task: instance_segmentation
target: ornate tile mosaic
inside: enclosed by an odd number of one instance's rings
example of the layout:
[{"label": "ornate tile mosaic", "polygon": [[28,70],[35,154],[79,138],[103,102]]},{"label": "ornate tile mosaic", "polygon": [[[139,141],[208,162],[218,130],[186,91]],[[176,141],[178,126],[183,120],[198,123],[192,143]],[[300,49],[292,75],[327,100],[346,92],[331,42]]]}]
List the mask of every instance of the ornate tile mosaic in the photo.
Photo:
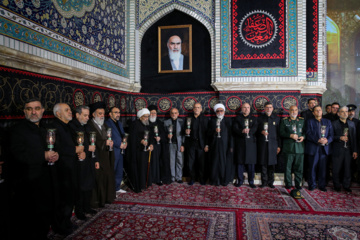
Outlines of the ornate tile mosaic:
[{"label": "ornate tile mosaic", "polygon": [[287,31],[288,35],[287,37],[288,66],[285,68],[249,68],[243,69],[231,68],[230,60],[231,48],[230,27],[231,29],[229,17],[231,16],[229,12],[231,1],[227,0],[221,0],[221,69],[221,77],[228,77],[240,76],[251,77],[274,76],[297,76],[298,72],[297,65],[297,57],[298,53],[297,48],[297,5],[296,1],[291,0],[287,0],[287,7],[286,11],[287,19]]},{"label": "ornate tile mosaic", "polygon": [[150,18],[156,14],[163,9],[175,3],[187,8],[191,10],[197,14],[202,16],[214,26],[215,18],[215,7],[214,0],[161,0],[163,1],[155,0],[137,0],[136,5],[137,10],[136,13],[136,28],[138,29]]},{"label": "ornate tile mosaic", "polygon": [[127,52],[126,35],[126,7],[128,0],[112,0],[104,1],[86,0],[82,1],[78,0],[50,0],[44,1],[36,0],[26,1],[22,0],[12,1],[5,0],[0,2],[0,33],[10,37],[39,47],[111,72],[125,76],[127,75],[126,69],[126,56]]}]

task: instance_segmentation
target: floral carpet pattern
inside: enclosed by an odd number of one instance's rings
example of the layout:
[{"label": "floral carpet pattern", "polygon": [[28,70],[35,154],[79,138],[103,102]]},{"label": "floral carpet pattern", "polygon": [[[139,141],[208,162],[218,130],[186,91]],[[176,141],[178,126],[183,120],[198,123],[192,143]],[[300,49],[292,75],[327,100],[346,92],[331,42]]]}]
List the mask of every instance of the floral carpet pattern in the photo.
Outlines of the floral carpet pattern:
[{"label": "floral carpet pattern", "polygon": [[329,212],[335,212],[356,213],[360,213],[360,188],[352,188],[352,193],[347,193],[343,191],[339,192],[334,191],[332,188],[327,188],[328,191],[325,193],[317,189],[313,190],[314,191],[303,190],[302,193],[306,201],[314,211]]},{"label": "floral carpet pattern", "polygon": [[150,204],[175,205],[185,206],[208,207],[234,208],[255,209],[278,210],[301,210],[300,206],[297,203],[288,193],[285,188],[279,187],[272,189],[267,187],[253,189],[246,185],[240,187],[236,187],[232,185],[226,186],[215,186],[195,184],[191,186],[184,184],[172,183],[174,184],[160,186],[154,185],[150,187],[145,191],[138,193],[129,192],[125,194],[118,194],[116,201],[141,203]]},{"label": "floral carpet pattern", "polygon": [[295,239],[360,239],[360,224],[359,217],[346,216],[328,215],[299,214],[283,213],[246,212],[244,212],[241,217],[240,221],[243,229],[243,236],[239,239],[288,239],[286,240]]},{"label": "floral carpet pattern", "polygon": [[108,206],[84,224],[67,239],[236,239],[236,213],[229,211],[215,211],[191,209],[173,208],[149,206],[118,204],[106,205]]}]

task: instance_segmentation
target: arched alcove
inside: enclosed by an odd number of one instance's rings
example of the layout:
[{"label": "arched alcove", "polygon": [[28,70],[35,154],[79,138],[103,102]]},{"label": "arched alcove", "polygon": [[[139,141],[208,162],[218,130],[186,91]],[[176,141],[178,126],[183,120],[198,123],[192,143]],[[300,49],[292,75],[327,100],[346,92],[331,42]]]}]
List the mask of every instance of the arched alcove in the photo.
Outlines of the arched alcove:
[{"label": "arched alcove", "polygon": [[337,25],[331,18],[327,17],[326,18],[326,23],[327,43],[327,61],[328,71],[336,71],[340,69],[340,31]]},{"label": "arched alcove", "polygon": [[[211,86],[211,40],[210,35],[207,29],[202,23],[190,16],[179,11],[175,10],[161,18],[150,27],[148,29],[143,35],[141,45],[141,68],[140,72],[141,86],[141,92],[152,93],[161,93],[195,91],[209,91],[213,90]],[[158,63],[159,59],[158,48],[158,26],[172,26],[175,25],[192,25],[192,72],[158,73]]]}]

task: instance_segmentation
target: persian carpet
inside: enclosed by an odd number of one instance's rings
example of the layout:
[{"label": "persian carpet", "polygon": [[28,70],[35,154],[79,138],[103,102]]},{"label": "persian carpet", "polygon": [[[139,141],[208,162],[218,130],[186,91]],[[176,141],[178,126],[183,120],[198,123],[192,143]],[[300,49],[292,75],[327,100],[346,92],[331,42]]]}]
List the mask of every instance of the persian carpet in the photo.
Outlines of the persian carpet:
[{"label": "persian carpet", "polygon": [[112,204],[106,206],[106,208],[96,214],[93,218],[89,220],[81,226],[71,235],[66,239],[236,239],[236,216],[235,212],[227,211],[220,211],[174,208],[120,204]]},{"label": "persian carpet", "polygon": [[317,189],[310,191],[306,190],[302,192],[304,199],[309,206],[315,211],[328,212],[335,212],[356,213],[360,213],[360,188],[352,188],[352,193],[347,193],[343,191],[339,192],[334,191],[332,188],[327,188],[328,191],[325,193]]},{"label": "persian carpet", "polygon": [[240,219],[241,233],[240,239],[322,239],[360,239],[360,218],[351,216],[323,215],[285,213],[253,212],[242,212]]},{"label": "persian carpet", "polygon": [[146,204],[167,205],[174,205],[185,206],[219,208],[233,208],[277,210],[291,210],[296,211],[302,209],[292,197],[288,193],[285,188],[277,187],[273,189],[269,188],[259,188],[253,189],[245,185],[241,187],[236,187],[232,185],[224,186],[215,186],[195,184],[191,186],[184,184],[173,183],[173,184],[160,186],[154,185],[150,187],[145,191],[138,193],[129,192],[125,194],[118,194],[116,200],[122,202],[129,202]]}]

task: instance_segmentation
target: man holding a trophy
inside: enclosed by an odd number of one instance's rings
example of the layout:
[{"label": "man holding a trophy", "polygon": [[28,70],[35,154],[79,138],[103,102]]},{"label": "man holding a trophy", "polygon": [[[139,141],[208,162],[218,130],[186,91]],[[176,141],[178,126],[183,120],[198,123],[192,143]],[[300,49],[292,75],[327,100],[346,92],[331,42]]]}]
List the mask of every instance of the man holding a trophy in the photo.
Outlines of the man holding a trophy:
[{"label": "man holding a trophy", "polygon": [[209,121],[209,127],[208,131],[209,141],[209,159],[211,164],[210,169],[210,184],[217,186],[221,185],[224,186],[228,185],[228,183],[232,181],[234,177],[233,148],[232,123],[232,118],[225,118],[225,105],[219,103],[214,106],[214,110],[217,115]]},{"label": "man holding a trophy", "polygon": [[256,133],[258,126],[257,122],[257,118],[250,114],[250,103],[244,103],[241,107],[241,112],[235,119],[233,125],[235,153],[235,162],[237,165],[238,182],[237,180],[236,186],[239,187],[244,183],[244,171],[247,170],[248,176],[249,186],[252,188],[257,188],[254,184],[255,170],[255,166],[257,159],[257,152]]},{"label": "man holding a trophy", "polygon": [[[335,191],[341,191],[341,182],[343,187],[346,192],[353,192],[350,188],[351,180],[351,165],[352,159],[357,159],[357,147],[356,128],[354,122],[348,120],[348,106],[344,106],[339,109],[338,113],[339,119],[332,122],[334,131],[334,136],[332,146],[334,150],[332,154],[333,165],[332,172],[333,182]],[[344,176],[342,178],[340,180],[340,175]]]},{"label": "man holding a trophy", "polygon": [[309,168],[310,169],[308,183],[309,187],[307,188],[311,191],[314,190],[317,185],[315,180],[318,180],[318,186],[319,190],[326,192],[326,175],[327,159],[330,152],[330,148],[329,144],[333,141],[333,128],[330,120],[323,118],[321,106],[316,105],[313,110],[314,118],[307,120],[306,129],[306,137],[305,152],[308,156]]},{"label": "man holding a trophy", "polygon": [[[166,129],[169,145],[170,159],[171,181],[173,182],[175,181],[179,183],[183,183],[182,178],[183,169],[184,163],[184,146],[183,146],[185,139],[184,132],[183,134],[184,120],[179,118],[179,112],[177,108],[172,108],[170,111],[171,118],[164,121],[165,131]],[[186,122],[186,128],[190,129],[191,125],[191,118],[189,117]]]},{"label": "man holding a trophy", "polygon": [[280,135],[283,139],[282,143],[283,143],[282,153],[284,157],[285,161],[285,165],[284,180],[286,189],[290,189],[292,186],[292,172],[294,172],[295,180],[295,185],[296,189],[301,189],[301,184],[303,176],[304,150],[304,141],[305,135],[304,122],[304,118],[298,116],[298,108],[295,104],[289,108],[289,117],[286,117],[281,120],[280,129]]},{"label": "man holding a trophy", "polygon": [[151,161],[151,153],[153,150],[153,146],[156,142],[152,131],[150,131],[149,122],[150,111],[145,107],[137,112],[137,120],[132,124],[129,137],[129,144],[130,148],[128,152],[130,154],[129,158],[130,172],[130,176],[132,184],[136,193],[141,192],[141,190],[145,190],[145,189],[152,184],[150,167]]},{"label": "man holding a trophy", "polygon": [[261,187],[269,186],[270,188],[274,188],[274,178],[275,166],[277,163],[277,156],[280,151],[281,141],[279,134],[280,119],[277,115],[272,113],[274,109],[271,102],[264,103],[264,114],[260,115],[257,120],[258,121],[257,144],[257,156],[258,164],[261,165],[261,180],[262,184]]},{"label": "man holding a trophy", "polygon": [[[56,163],[59,157],[58,153],[54,151],[49,151],[45,140],[46,130],[40,123],[44,112],[44,108],[39,100],[35,99],[31,99],[25,102],[24,109],[25,119],[11,129],[11,151],[14,157],[11,163],[11,173],[15,180],[13,188],[14,194],[11,200],[12,210],[8,225],[17,229],[10,229],[12,239],[46,239],[47,234],[51,223],[53,211],[53,197],[52,173],[55,169],[47,163]],[[22,226],[20,231],[17,226]],[[23,200],[26,195],[26,201]]]},{"label": "man holding a trophy", "polygon": [[75,113],[76,118],[69,122],[70,127],[74,130],[76,139],[79,146],[83,144],[85,155],[81,156],[85,158],[79,157],[77,163],[77,173],[78,185],[77,196],[75,206],[75,214],[78,219],[82,220],[86,220],[85,213],[93,214],[97,212],[90,208],[90,204],[91,200],[92,192],[95,186],[95,168],[98,169],[99,168],[99,164],[93,154],[91,154],[95,152],[95,145],[91,145],[90,133],[87,127],[87,123],[89,119],[90,111],[88,106],[81,105],[75,108]]},{"label": "man holding a trophy", "polygon": [[90,105],[91,114],[93,118],[89,121],[88,126],[91,131],[96,132],[96,139],[95,143],[96,149],[96,157],[99,162],[100,168],[96,170],[96,186],[93,191],[92,198],[92,207],[104,207],[105,203],[112,203],[115,198],[115,185],[114,162],[114,155],[112,150],[113,146],[113,142],[111,137],[112,130],[105,122],[105,110],[106,106],[104,102],[96,102]]},{"label": "man holding a trophy", "polygon": [[124,143],[125,138],[125,132],[122,123],[118,120],[120,120],[120,109],[116,107],[111,107],[109,110],[109,116],[110,118],[106,120],[106,124],[111,128],[112,134],[112,140],[114,143],[113,147],[114,149],[113,153],[114,153],[115,160],[114,164],[115,184],[115,189],[117,193],[126,193],[126,191],[120,188],[123,177],[123,154],[121,153],[124,148],[125,150],[127,146],[127,142]]}]

